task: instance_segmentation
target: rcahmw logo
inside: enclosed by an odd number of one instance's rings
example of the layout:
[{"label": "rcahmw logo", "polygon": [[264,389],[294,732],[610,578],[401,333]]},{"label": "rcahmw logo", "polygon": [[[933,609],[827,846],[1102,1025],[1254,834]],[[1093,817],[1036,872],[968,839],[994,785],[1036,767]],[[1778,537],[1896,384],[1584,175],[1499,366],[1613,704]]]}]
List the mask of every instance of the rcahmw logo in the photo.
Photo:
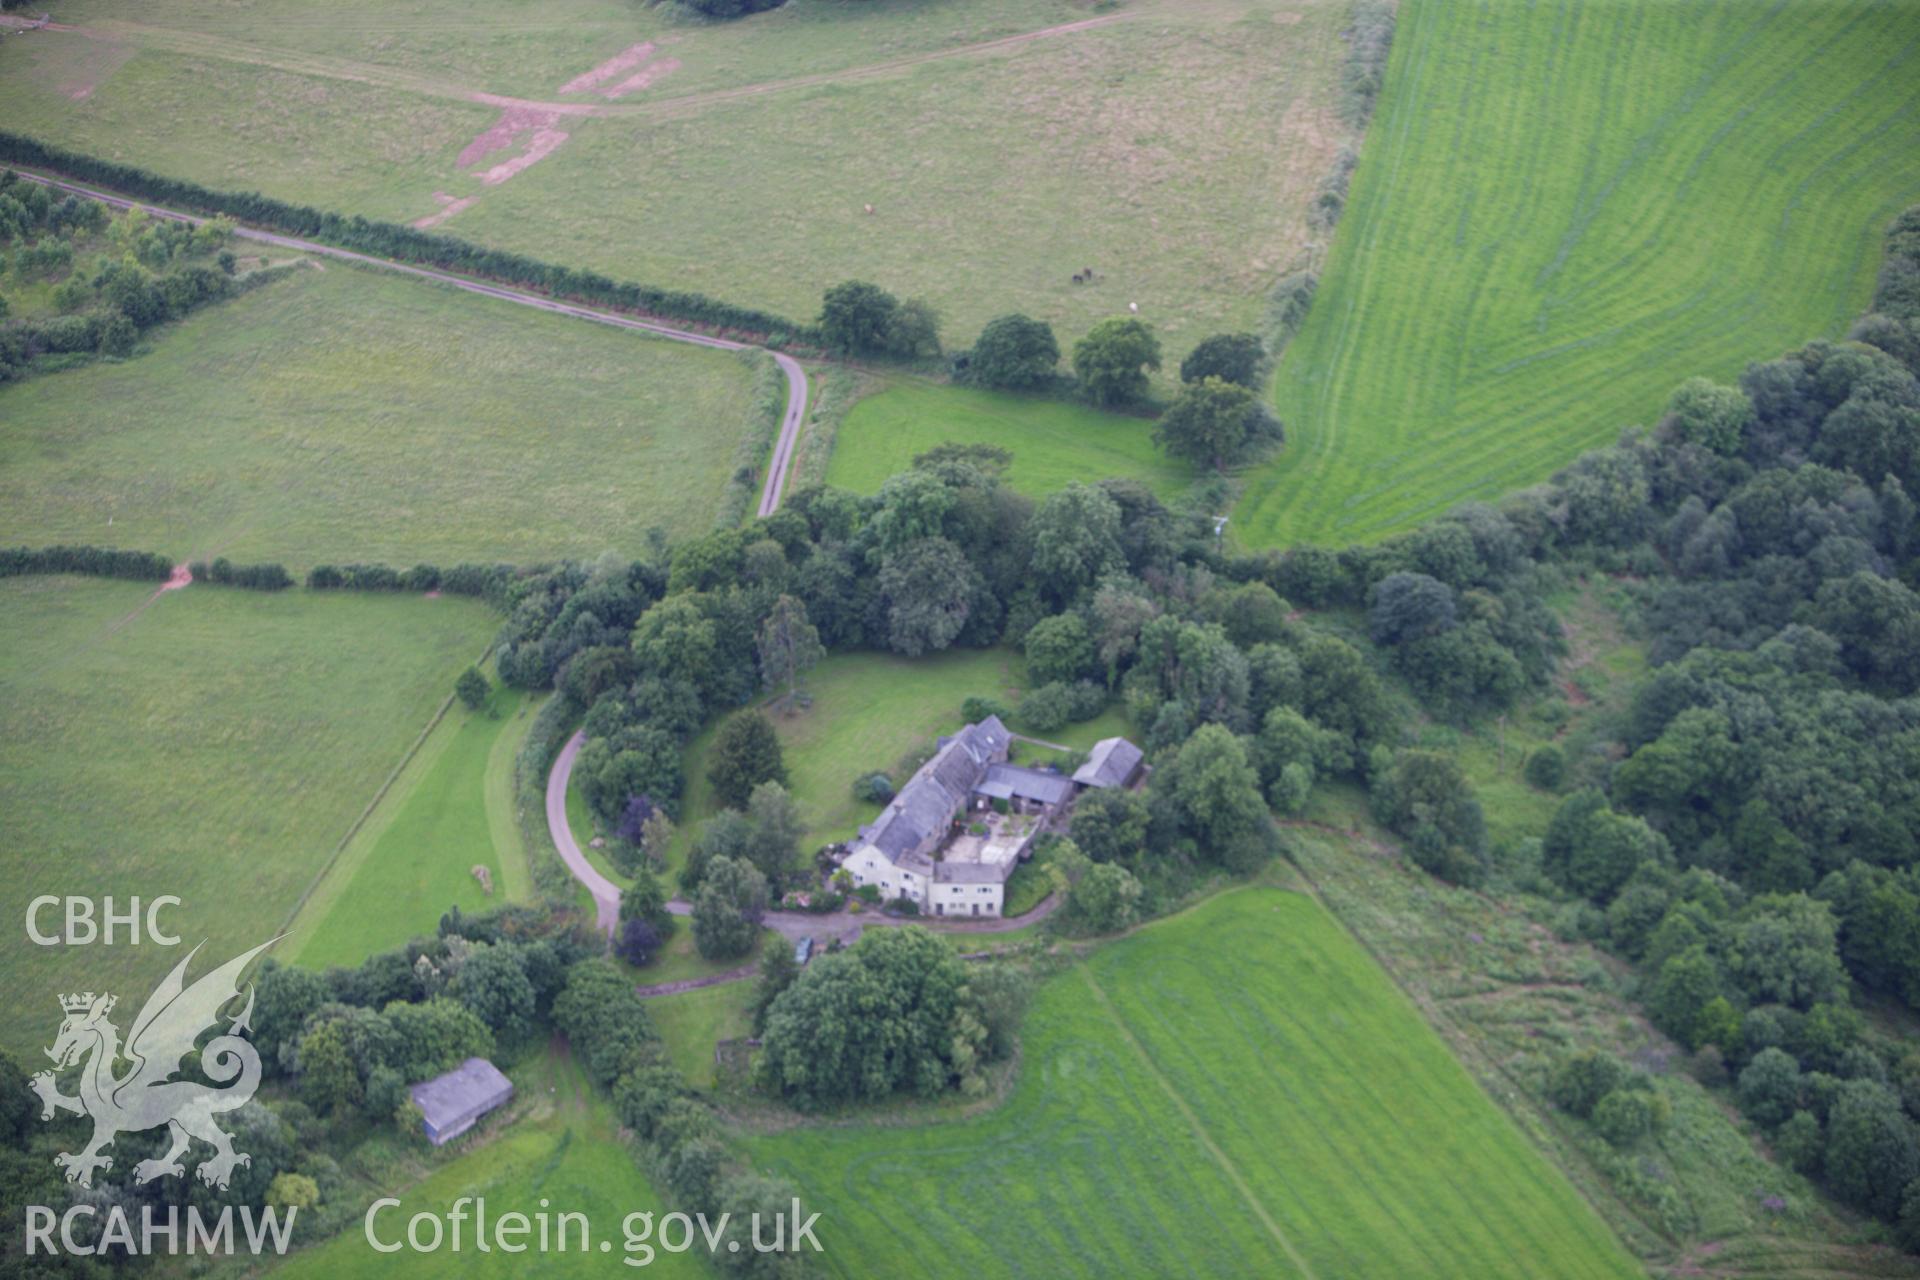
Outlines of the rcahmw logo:
[{"label": "rcahmw logo", "polygon": [[[255,995],[250,984],[239,1013],[223,1015],[222,1010],[239,998],[238,977],[271,941],[238,956],[189,985],[184,975],[199,946],[177,965],[149,996],[122,1039],[111,1017],[117,997],[89,992],[60,996],[63,1019],[53,1045],[45,1051],[56,1067],[33,1075],[29,1085],[41,1098],[43,1121],[66,1111],[92,1120],[93,1134],[80,1150],[54,1156],[69,1183],[91,1188],[96,1171],[112,1169],[113,1158],[103,1153],[121,1133],[167,1128],[171,1144],[160,1157],[138,1161],[132,1170],[135,1185],[186,1174],[182,1159],[195,1138],[214,1150],[197,1164],[196,1175],[212,1188],[227,1189],[234,1168],[252,1163],[214,1119],[250,1101],[262,1075],[258,1052],[246,1038]],[[47,1206],[26,1207],[26,1251],[89,1253],[113,1247],[146,1254],[162,1236],[166,1252],[231,1252],[235,1239],[229,1206],[209,1225],[196,1208],[188,1208],[184,1226],[172,1208],[157,1217],[151,1205],[142,1211],[138,1234],[123,1207],[76,1204],[59,1214]],[[284,1251],[298,1209],[256,1211],[242,1206],[243,1237],[252,1252],[261,1253],[270,1235],[275,1252]],[[227,1028],[200,1048],[200,1071],[211,1083],[174,1077],[204,1031],[219,1028],[224,1017]],[[99,1239],[92,1244],[75,1236],[83,1219],[103,1217]],[[55,1073],[78,1067],[74,1095],[63,1093]]]}]

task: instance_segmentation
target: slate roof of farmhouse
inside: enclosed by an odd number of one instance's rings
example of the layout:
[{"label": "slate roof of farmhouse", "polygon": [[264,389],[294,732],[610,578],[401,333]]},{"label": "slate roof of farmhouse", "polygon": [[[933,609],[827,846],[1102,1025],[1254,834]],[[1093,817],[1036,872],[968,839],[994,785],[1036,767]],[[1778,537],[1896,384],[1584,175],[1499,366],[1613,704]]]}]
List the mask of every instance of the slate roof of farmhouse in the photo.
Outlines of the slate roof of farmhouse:
[{"label": "slate roof of farmhouse", "polygon": [[934,880],[940,883],[980,884],[999,884],[1009,878],[1015,866],[1014,860],[992,863],[973,861],[943,861],[934,865]]},{"label": "slate roof of farmhouse", "polygon": [[1086,762],[1073,775],[1074,782],[1089,786],[1107,788],[1123,786],[1139,765],[1143,757],[1142,750],[1124,738],[1114,737],[1097,741]]},{"label": "slate roof of farmhouse", "polygon": [[1007,763],[997,763],[989,766],[984,780],[974,788],[975,792],[994,798],[1005,799],[1019,797],[1050,805],[1062,802],[1072,793],[1073,781],[1064,775]]},{"label": "slate roof of farmhouse", "polygon": [[498,1106],[512,1095],[512,1083],[490,1061],[474,1056],[466,1060],[460,1067],[427,1081],[409,1086],[411,1100],[420,1108],[426,1123],[438,1130]]},{"label": "slate roof of farmhouse", "polygon": [[1011,738],[1005,726],[996,716],[991,716],[941,740],[934,756],[917,770],[873,823],[862,829],[861,835],[893,863],[924,873],[933,865],[930,859],[913,851],[947,826],[988,771],[995,756],[1004,754]]}]

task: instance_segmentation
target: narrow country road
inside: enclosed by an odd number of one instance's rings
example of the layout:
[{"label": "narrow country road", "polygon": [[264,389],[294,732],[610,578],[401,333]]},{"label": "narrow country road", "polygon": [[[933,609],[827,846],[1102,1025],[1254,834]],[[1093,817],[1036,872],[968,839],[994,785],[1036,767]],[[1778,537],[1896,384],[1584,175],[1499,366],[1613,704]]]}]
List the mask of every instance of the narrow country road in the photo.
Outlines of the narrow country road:
[{"label": "narrow country road", "polygon": [[567,789],[575,759],[585,740],[584,733],[576,732],[563,747],[551,771],[546,792],[546,813],[551,836],[562,859],[576,879],[587,887],[595,902],[598,927],[603,934],[612,935],[618,916],[620,889],[592,866],[574,838],[566,813]]},{"label": "narrow country road", "polygon": [[[837,938],[848,945],[858,938],[864,926],[924,925],[943,933],[988,934],[1012,932],[1045,919],[1060,905],[1059,894],[1051,894],[1023,916],[942,921],[934,919],[887,916],[877,911],[854,913],[844,910],[821,914],[793,911],[767,911],[762,922],[791,943],[810,936],[821,942]],[[576,732],[566,743],[552,765],[546,789],[546,811],[551,838],[567,867],[594,897],[600,930],[610,935],[617,921],[620,889],[592,866],[579,846],[566,816],[566,796],[576,758],[585,741],[584,732]],[[677,897],[668,903],[670,913],[680,916],[691,915],[691,904]]]},{"label": "narrow country road", "polygon": [[[437,269],[416,266],[243,225],[234,230],[239,238],[341,261],[353,262],[441,283],[468,292],[556,314],[637,331],[688,344],[729,351],[766,350],[786,375],[788,390],[786,410],[774,446],[758,508],[759,516],[771,515],[780,503],[807,405],[808,381],[802,365],[791,356],[752,344],[721,338],[593,307],[567,302]],[[140,208],[156,216],[198,225],[208,219],[21,169],[16,171],[26,180],[123,209]]]}]

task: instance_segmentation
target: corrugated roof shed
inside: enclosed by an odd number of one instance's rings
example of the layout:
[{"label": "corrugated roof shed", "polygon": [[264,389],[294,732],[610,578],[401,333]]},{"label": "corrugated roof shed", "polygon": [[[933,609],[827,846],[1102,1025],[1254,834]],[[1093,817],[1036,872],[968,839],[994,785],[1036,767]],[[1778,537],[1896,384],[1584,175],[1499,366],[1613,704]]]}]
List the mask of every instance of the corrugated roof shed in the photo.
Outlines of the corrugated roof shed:
[{"label": "corrugated roof shed", "polygon": [[483,1058],[474,1057],[468,1059],[459,1067],[431,1080],[409,1086],[410,1097],[421,1110],[428,1138],[437,1146],[469,1128],[482,1115],[506,1102],[512,1095],[513,1085],[491,1062]]}]

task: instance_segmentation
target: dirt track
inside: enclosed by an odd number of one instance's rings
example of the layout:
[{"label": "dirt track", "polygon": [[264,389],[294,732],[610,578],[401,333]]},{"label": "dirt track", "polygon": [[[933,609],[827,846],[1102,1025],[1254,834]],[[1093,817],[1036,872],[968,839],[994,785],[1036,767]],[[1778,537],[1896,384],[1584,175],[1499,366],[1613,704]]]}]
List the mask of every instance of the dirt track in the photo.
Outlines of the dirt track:
[{"label": "dirt track", "polygon": [[989,54],[1039,41],[1131,20],[1133,13],[1117,13],[1090,18],[975,43],[921,52],[828,72],[632,102],[548,101],[495,93],[394,66],[326,55],[263,47],[217,35],[125,20],[104,20],[86,25],[49,22],[44,29],[50,33],[157,49],[275,69],[293,74],[385,87],[428,96],[511,109],[530,109],[564,116],[639,117],[693,110],[713,104],[795,89],[867,80],[942,60]]}]

